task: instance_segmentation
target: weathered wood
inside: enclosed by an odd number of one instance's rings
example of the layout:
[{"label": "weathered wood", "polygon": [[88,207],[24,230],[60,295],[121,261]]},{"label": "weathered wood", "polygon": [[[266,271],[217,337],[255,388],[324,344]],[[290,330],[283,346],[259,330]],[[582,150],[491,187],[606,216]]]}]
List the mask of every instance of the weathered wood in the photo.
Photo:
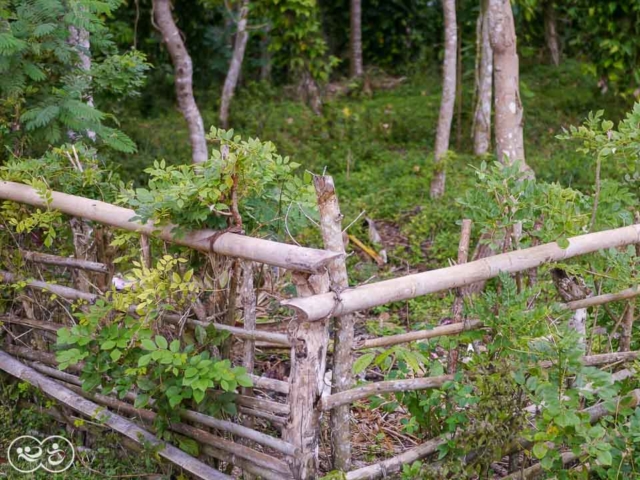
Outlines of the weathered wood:
[{"label": "weathered wood", "polygon": [[436,453],[439,447],[448,441],[448,436],[443,437],[430,440],[416,447],[409,449],[401,454],[378,463],[348,472],[346,476],[347,480],[364,480],[385,478],[401,471],[403,466],[410,464],[425,457]]},{"label": "weathered wood", "polygon": [[83,300],[92,303],[99,297],[96,295],[65,286],[52,284],[35,280],[24,280],[9,272],[4,271],[0,271],[0,282],[5,283],[14,283],[20,281],[25,281],[26,287],[34,289],[47,291],[58,296],[71,300]]},{"label": "weathered wood", "polygon": [[[461,233],[458,250],[457,265],[467,264],[471,232],[472,221],[469,219],[463,219],[461,229]],[[455,290],[455,298],[452,307],[452,316],[454,324],[461,324],[463,319],[464,298],[466,293],[461,287]],[[452,374],[456,372],[459,353],[457,346],[450,349],[447,366],[448,373]]]},{"label": "weathered wood", "polygon": [[[340,292],[349,287],[347,270],[345,260],[345,249],[342,230],[342,222],[343,216],[340,211],[338,199],[335,189],[333,178],[329,176],[315,176],[313,180],[315,187],[320,216],[320,227],[325,249],[342,254],[327,265],[327,270],[332,291],[339,296]],[[332,393],[338,393],[352,388],[354,382],[352,371],[355,315],[349,314],[340,317],[336,317],[334,325],[334,337],[332,383]],[[337,470],[346,471],[350,470],[351,458],[350,405],[343,405],[332,410],[330,416],[330,423],[333,469]]]},{"label": "weathered wood", "polygon": [[[526,480],[538,477],[543,472],[542,463],[537,463],[530,467],[503,477],[503,480]],[[565,452],[559,455],[564,466],[578,459],[580,455],[577,455],[571,452]]]},{"label": "weathered wood", "polygon": [[20,325],[37,329],[55,332],[59,329],[63,327],[64,325],[51,322],[46,322],[24,318],[13,316],[15,315],[0,315],[0,323],[4,323]]},{"label": "weathered wood", "polygon": [[367,339],[363,341],[354,348],[360,350],[379,347],[383,347],[433,338],[443,336],[456,335],[466,331],[483,328],[483,324],[478,320],[469,320],[462,323],[458,323],[440,326],[429,330],[422,330],[384,337],[380,337],[371,339]]},{"label": "weathered wood", "polygon": [[[13,182],[0,181],[0,199],[9,200],[38,207],[55,209],[69,215],[90,220],[117,228],[151,236],[156,236],[166,241],[189,247],[207,253],[211,250],[210,240],[216,232],[209,230],[187,232],[184,236],[176,237],[172,232],[174,225],[159,228],[150,223],[143,224],[130,220],[136,215],[133,210],[121,207],[104,202],[53,191],[51,193],[52,202],[48,205],[31,186]],[[326,264],[339,254],[230,233],[224,233],[217,238],[213,246],[213,251],[218,254],[245,259],[276,266],[295,271],[304,271],[312,273],[321,271]]]},{"label": "weathered wood", "polygon": [[30,251],[26,251],[22,250],[21,254],[23,258],[31,262],[64,267],[87,270],[100,273],[110,273],[108,268],[104,263],[95,262],[68,257],[64,257],[56,255],[46,254]]},{"label": "weathered wood", "polygon": [[640,351],[627,351],[623,352],[619,352],[613,353],[592,355],[583,357],[582,361],[584,365],[589,366],[594,366],[601,365],[618,362],[622,362],[631,361],[637,359],[640,355]]},{"label": "weathered wood", "polygon": [[233,454],[214,447],[210,445],[202,445],[202,452],[206,455],[239,467],[243,469],[245,472],[249,472],[264,480],[288,480],[293,478],[290,474],[288,475],[282,472],[275,472],[255,465],[240,458]]},{"label": "weathered wood", "polygon": [[[242,395],[235,395],[235,401],[240,405],[248,408],[248,412],[257,411],[263,411],[268,414],[273,414],[287,416],[290,410],[288,405],[276,402],[262,398],[250,397]],[[54,354],[35,350],[28,348],[5,344],[2,349],[15,356],[26,359],[43,363],[48,365],[57,366],[58,364]],[[66,370],[78,372],[82,369],[83,363],[75,365],[70,365]],[[276,380],[266,379],[267,385]],[[263,417],[268,419],[272,417]]]},{"label": "weathered wood", "polygon": [[305,298],[297,298],[283,301],[282,304],[295,309],[301,320],[313,321],[326,318],[331,315],[343,315],[385,304],[460,287],[496,277],[501,273],[514,273],[526,270],[548,263],[564,260],[604,249],[620,247],[640,242],[640,224],[570,238],[568,248],[562,249],[556,242],[501,254],[467,263],[365,285],[341,292],[340,300],[337,304],[333,293],[327,293]]},{"label": "weathered wood", "polygon": [[561,307],[570,310],[574,310],[591,307],[622,300],[634,298],[640,295],[640,286],[634,286],[634,287],[615,293],[604,294],[562,304]]},{"label": "weathered wood", "polygon": [[[177,422],[174,422],[169,425],[169,429],[182,434],[204,444],[207,444],[219,449],[235,455],[260,467],[288,474],[288,467],[286,463],[280,460],[258,451],[186,424]],[[150,410],[138,409],[127,403],[108,396],[96,393],[88,393],[83,391],[82,388],[74,385],[67,385],[68,389],[107,407],[135,416],[146,422],[152,423],[158,415]]]},{"label": "weathered wood", "polygon": [[341,405],[350,404],[358,400],[378,394],[437,388],[454,379],[454,375],[443,375],[435,377],[417,378],[376,382],[331,395],[322,398],[319,406],[320,410],[325,411],[329,410]]},{"label": "weathered wood", "polygon": [[[318,478],[318,454],[321,413],[316,407],[323,389],[328,341],[328,319],[317,322],[303,322],[293,321],[290,325],[289,337],[292,345],[289,404],[291,412],[286,426],[283,430],[283,439],[297,448],[300,453],[290,459],[291,472],[296,480],[314,480]],[[294,272],[293,279],[299,295],[310,295],[327,292],[329,288],[328,275],[307,275]]]},{"label": "weathered wood", "polygon": [[232,480],[232,478],[210,467],[175,447],[160,440],[158,438],[117,414],[112,413],[66,388],[59,383],[41,374],[18,361],[5,352],[0,351],[0,369],[13,376],[29,383],[48,395],[72,409],[89,417],[94,418],[137,443],[141,444],[143,440],[148,444],[162,446],[156,451],[159,455],[200,479],[209,480]]}]

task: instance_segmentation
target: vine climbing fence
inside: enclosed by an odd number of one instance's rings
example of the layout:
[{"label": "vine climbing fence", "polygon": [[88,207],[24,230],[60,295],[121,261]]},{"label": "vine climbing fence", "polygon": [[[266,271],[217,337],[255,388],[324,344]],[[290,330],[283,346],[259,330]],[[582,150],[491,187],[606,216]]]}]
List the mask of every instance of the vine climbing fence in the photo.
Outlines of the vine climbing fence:
[{"label": "vine climbing fence", "polygon": [[[255,478],[304,480],[319,478],[319,446],[324,415],[328,415],[334,467],[345,471],[348,480],[380,478],[399,472],[402,466],[433,454],[448,438],[445,434],[379,463],[350,470],[350,440],[351,404],[376,394],[438,388],[453,380],[453,372],[434,377],[381,381],[355,386],[352,371],[353,359],[359,351],[460,333],[484,327],[481,321],[472,319],[430,329],[377,338],[354,339],[355,313],[391,302],[454,289],[460,294],[461,288],[496,277],[502,273],[516,273],[601,250],[640,243],[640,224],[571,238],[566,249],[552,243],[506,253],[466,263],[469,234],[463,232],[458,265],[350,288],[347,276],[341,215],[332,177],[317,175],[314,179],[325,250],[301,247],[227,232],[196,231],[177,236],[171,227],[160,228],[134,221],[134,211],[103,202],[57,192],[42,193],[27,185],[6,181],[0,182],[0,199],[43,209],[56,210],[70,217],[112,229],[134,232],[141,237],[141,252],[151,264],[147,238],[154,237],[210,255],[240,259],[243,273],[238,292],[242,304],[243,322],[223,321],[227,317],[203,315],[196,306],[185,313],[166,311],[157,320],[157,326],[179,339],[192,329],[205,328],[226,332],[238,341],[241,363],[247,370],[252,383],[233,394],[238,414],[224,419],[187,408],[179,411],[180,421],[169,422],[168,429],[197,442],[203,455],[218,460],[213,465],[165,442],[148,427],[158,418],[152,403],[141,409],[136,401],[144,392],[136,387],[117,396],[98,391],[86,391],[81,380],[82,361],[58,370],[55,349],[57,331],[74,323],[67,307],[73,304],[80,310],[101,300],[112,283],[115,266],[104,261],[52,255],[15,249],[26,263],[49,268],[48,280],[18,271],[0,271],[0,282],[14,287],[12,305],[0,318],[6,334],[0,353],[0,369],[32,385],[74,413],[60,417],[64,421],[79,415],[96,419],[135,442],[156,445],[158,454],[198,479],[230,478],[234,467]],[[292,320],[275,332],[256,322],[256,289],[252,279],[262,265],[289,270],[298,295],[280,303],[296,312]],[[256,373],[255,349],[275,349],[290,357],[287,381]],[[640,288],[634,287],[627,290],[565,303],[563,308],[575,310],[637,296]],[[86,281],[84,289],[62,284],[70,275],[60,275],[60,282],[50,280],[52,273],[84,271],[87,278],[99,278],[102,289]],[[599,365],[638,358],[638,352],[630,351],[583,357],[584,364]],[[49,316],[20,296],[24,290],[45,306],[63,299],[66,303]],[[606,413],[598,406],[585,410],[594,421]],[[634,390],[626,399],[634,405],[640,401],[640,392]],[[531,445],[524,439],[511,449],[521,450]],[[514,478],[529,478],[524,471]],[[562,460],[571,461],[571,454]]]}]

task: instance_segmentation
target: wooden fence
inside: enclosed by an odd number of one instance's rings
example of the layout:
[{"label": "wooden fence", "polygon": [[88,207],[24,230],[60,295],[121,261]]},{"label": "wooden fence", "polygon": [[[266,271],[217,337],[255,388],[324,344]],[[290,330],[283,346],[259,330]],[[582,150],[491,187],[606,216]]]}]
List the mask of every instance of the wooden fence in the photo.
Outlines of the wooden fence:
[{"label": "wooden fence", "polygon": [[[134,211],[110,204],[53,191],[48,204],[28,185],[0,181],[0,198],[42,208],[56,209],[67,215],[179,244],[203,252],[209,252],[290,270],[299,296],[282,302],[297,313],[286,333],[261,330],[255,322],[255,297],[249,273],[240,288],[244,303],[244,328],[190,317],[186,321],[191,327],[207,326],[226,331],[243,342],[243,364],[253,371],[255,343],[290,351],[290,373],[287,381],[252,375],[255,391],[273,392],[270,397],[245,391],[235,397],[240,412],[247,418],[259,419],[281,434],[275,436],[259,429],[252,422],[234,423],[187,409],[179,412],[183,423],[171,424],[172,430],[200,442],[206,455],[231,464],[259,478],[307,480],[319,478],[318,455],[322,414],[330,412],[331,443],[334,465],[348,471],[350,455],[350,407],[353,402],[381,393],[437,388],[452,379],[452,375],[377,382],[354,387],[352,368],[355,351],[400,344],[482,328],[482,323],[477,320],[356,342],[354,338],[355,312],[392,302],[461,287],[498,276],[500,272],[518,273],[541,265],[604,249],[640,243],[640,224],[571,238],[565,250],[554,243],[506,253],[476,261],[352,288],[348,284],[343,241],[342,218],[331,176],[314,177],[325,251],[227,233],[218,236],[211,246],[212,231],[197,231],[176,239],[169,227],[159,229],[132,221]],[[232,478],[160,440],[143,427],[157,416],[151,409],[134,409],[135,391],[121,400],[97,393],[88,395],[80,387],[80,364],[60,372],[54,354],[7,341],[0,352],[0,369],[29,383],[81,415],[100,418],[108,427],[139,443],[142,437],[152,444],[162,444],[159,454],[199,479]],[[447,438],[442,436],[392,458],[346,473],[349,480],[379,478],[400,471],[403,465],[432,454]],[[51,293],[70,300],[97,301],[97,294],[61,285],[20,277],[20,273],[0,271],[0,282],[24,281],[26,288]],[[0,322],[21,334],[34,328],[51,341],[63,324],[46,319],[26,318],[9,313],[0,316]],[[23,256],[31,262],[104,273],[110,268],[102,263],[22,251]],[[634,287],[624,291],[567,303],[564,308],[576,310],[640,295],[640,288]],[[638,358],[637,351],[584,358],[586,364],[601,364]],[[330,339],[329,321],[335,318],[331,391],[326,390],[326,368]],[[165,314],[164,321],[177,324],[183,319],[177,314]],[[637,391],[629,397],[637,404],[640,396]],[[139,419],[141,426],[119,414]]]}]

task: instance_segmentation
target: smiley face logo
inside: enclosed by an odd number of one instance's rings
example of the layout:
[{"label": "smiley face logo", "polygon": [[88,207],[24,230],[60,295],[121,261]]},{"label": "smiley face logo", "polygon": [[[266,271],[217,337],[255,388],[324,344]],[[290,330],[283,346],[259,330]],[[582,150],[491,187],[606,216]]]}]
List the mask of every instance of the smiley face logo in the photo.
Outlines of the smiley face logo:
[{"label": "smiley face logo", "polygon": [[59,436],[50,436],[41,441],[32,436],[26,435],[14,439],[9,446],[7,453],[7,457],[10,465],[16,470],[22,473],[31,473],[41,468],[50,473],[60,473],[65,471],[70,468],[75,459],[75,451],[73,446],[70,441],[63,437]]}]

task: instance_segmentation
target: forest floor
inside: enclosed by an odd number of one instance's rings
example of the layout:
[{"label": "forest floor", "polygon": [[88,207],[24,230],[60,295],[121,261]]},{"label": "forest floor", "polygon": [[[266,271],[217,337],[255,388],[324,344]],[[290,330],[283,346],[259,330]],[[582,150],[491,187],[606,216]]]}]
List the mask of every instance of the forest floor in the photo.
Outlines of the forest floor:
[{"label": "forest floor", "polygon": [[[473,166],[478,166],[482,160],[473,156],[470,136],[473,110],[473,79],[465,78],[462,108],[456,116],[452,131],[451,150],[455,152],[447,162],[447,192],[441,200],[431,201],[428,194],[433,168],[433,148],[440,98],[438,68],[432,68],[431,74],[409,77],[392,89],[379,89],[367,94],[356,84],[347,95],[335,95],[325,103],[322,117],[315,116],[308,108],[265,84],[243,87],[233,102],[231,123],[239,134],[273,141],[281,153],[289,155],[305,169],[315,173],[326,172],[334,176],[346,226],[355,221],[347,233],[378,251],[382,248],[371,243],[365,218],[374,220],[388,257],[388,263],[381,267],[351,241],[349,249],[350,282],[355,285],[414,271],[444,266],[456,257],[462,208],[456,201],[475,180]],[[579,62],[568,61],[558,68],[547,66],[523,67],[521,88],[525,114],[525,132],[527,159],[539,178],[590,191],[594,180],[594,160],[576,152],[578,145],[555,138],[567,127],[580,124],[590,112],[606,106],[605,117],[617,121],[623,116],[631,103],[601,93]],[[161,101],[137,114],[130,109],[123,116],[122,128],[139,145],[139,153],[118,159],[123,179],[141,181],[143,168],[162,157],[173,164],[189,160],[187,132],[180,115],[168,101]],[[401,422],[403,415],[392,404],[354,409],[354,463],[359,466],[396,454],[420,441]],[[451,295],[423,297],[374,309],[359,321],[359,332],[382,335],[438,323],[450,315]],[[104,453],[104,458],[91,460],[92,466],[110,475],[157,471],[151,459],[142,456],[125,463],[114,449],[98,445],[95,451]],[[22,398],[24,391],[0,392],[0,437],[8,437],[19,432],[5,431],[20,417],[20,431],[28,424],[37,431],[40,419],[25,409],[19,412],[2,403],[1,398]],[[205,101],[211,94],[199,98],[206,125],[216,125],[216,105]],[[78,466],[75,474],[59,478],[98,478],[91,470]],[[307,245],[319,245],[320,239],[318,232],[308,231],[300,241]],[[0,464],[0,476],[6,471]]]}]

